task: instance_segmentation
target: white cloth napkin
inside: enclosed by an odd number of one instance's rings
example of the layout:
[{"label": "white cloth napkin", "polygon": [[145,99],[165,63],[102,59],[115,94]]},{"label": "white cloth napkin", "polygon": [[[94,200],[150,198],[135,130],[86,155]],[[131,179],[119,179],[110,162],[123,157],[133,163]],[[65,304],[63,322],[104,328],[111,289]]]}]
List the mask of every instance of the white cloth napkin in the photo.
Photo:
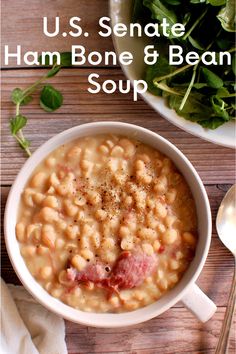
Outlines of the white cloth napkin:
[{"label": "white cloth napkin", "polygon": [[1,278],[1,335],[0,354],[66,354],[67,350],[65,340],[65,327],[64,320],[60,318],[36,302],[32,297],[22,286],[6,285],[4,281]]}]

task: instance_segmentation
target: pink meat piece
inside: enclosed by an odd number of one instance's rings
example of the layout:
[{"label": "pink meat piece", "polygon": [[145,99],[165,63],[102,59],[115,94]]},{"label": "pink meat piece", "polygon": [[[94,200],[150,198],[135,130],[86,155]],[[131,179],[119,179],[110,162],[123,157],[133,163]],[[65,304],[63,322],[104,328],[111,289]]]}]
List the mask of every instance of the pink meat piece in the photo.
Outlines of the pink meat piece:
[{"label": "pink meat piece", "polygon": [[137,286],[141,285],[145,278],[149,276],[153,271],[157,263],[157,258],[153,256],[149,256],[141,252],[133,253],[126,251],[122,252],[117,261],[111,272],[107,272],[104,265],[100,263],[97,263],[89,265],[82,271],[78,272],[75,268],[71,267],[67,269],[67,275],[69,280],[74,281],[83,282],[90,281],[95,283],[105,288],[117,290],[126,289],[130,289]]},{"label": "pink meat piece", "polygon": [[110,287],[115,287],[119,289],[130,289],[137,286],[141,285],[145,278],[150,275],[153,271],[157,263],[157,259],[153,256],[149,256],[143,253],[132,253],[127,251],[122,253],[119,258],[114,268],[113,268],[111,276],[108,283]]},{"label": "pink meat piece", "polygon": [[88,265],[84,270],[79,272],[75,268],[71,267],[67,269],[67,275],[69,280],[74,281],[90,281],[96,283],[100,282],[105,279],[107,278],[108,274],[106,270],[105,271],[105,266],[99,263],[95,263],[95,264]]}]

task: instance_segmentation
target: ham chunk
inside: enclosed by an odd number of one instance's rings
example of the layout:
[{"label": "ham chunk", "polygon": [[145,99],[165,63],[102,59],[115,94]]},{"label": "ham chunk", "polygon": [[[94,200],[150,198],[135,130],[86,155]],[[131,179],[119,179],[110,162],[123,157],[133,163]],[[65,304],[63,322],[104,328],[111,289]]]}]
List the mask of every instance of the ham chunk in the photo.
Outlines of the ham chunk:
[{"label": "ham chunk", "polygon": [[121,254],[117,262],[112,271],[111,276],[109,280],[109,285],[116,287],[119,289],[130,289],[137,286],[141,285],[144,280],[152,273],[157,263],[157,259],[153,256],[149,256],[143,253],[133,253],[126,251]]},{"label": "ham chunk", "polygon": [[75,269],[76,268],[71,267],[67,269],[67,276],[69,280],[74,281],[83,282],[90,281],[96,283],[98,283],[107,278],[108,274],[108,273],[105,268],[106,268],[104,264],[99,263],[95,263],[95,264],[88,265],[85,269],[79,272]]},{"label": "ham chunk", "polygon": [[75,268],[71,267],[67,269],[67,273],[68,279],[72,281],[83,282],[90,281],[105,288],[117,290],[128,289],[141,285],[145,278],[149,276],[153,271],[157,263],[157,258],[153,256],[149,256],[144,253],[140,252],[134,253],[127,251],[122,252],[111,272],[107,268],[104,264],[98,263],[93,264],[89,265],[82,271],[78,272]]}]

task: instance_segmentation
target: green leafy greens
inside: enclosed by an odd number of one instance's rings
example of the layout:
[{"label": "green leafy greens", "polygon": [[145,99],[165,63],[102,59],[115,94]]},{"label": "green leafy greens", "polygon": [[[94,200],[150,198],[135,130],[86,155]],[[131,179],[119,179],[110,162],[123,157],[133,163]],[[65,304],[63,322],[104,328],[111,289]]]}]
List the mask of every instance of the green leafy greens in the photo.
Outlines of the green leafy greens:
[{"label": "green leafy greens", "polygon": [[[16,105],[15,112],[15,116],[10,119],[10,131],[12,135],[16,140],[19,144],[19,145],[27,154],[29,156],[31,155],[30,146],[30,141],[25,138],[22,129],[26,126],[27,122],[27,118],[20,113],[20,107],[29,104],[33,98],[32,99],[32,95],[36,90],[41,89],[40,96],[40,104],[41,108],[47,112],[52,112],[56,110],[61,106],[63,102],[63,98],[62,94],[51,85],[42,85],[46,80],[53,77],[60,71],[62,67],[66,67],[71,66],[71,52],[65,52],[60,54],[60,65],[58,65],[55,60],[52,65],[50,65],[49,61],[49,57],[46,57],[46,61],[45,66],[51,66],[50,70],[43,76],[30,86],[23,90],[19,88],[14,89],[11,94],[11,101]],[[41,56],[39,60],[41,64]]]},{"label": "green leafy greens", "polygon": [[[235,92],[236,88],[235,81],[236,68],[235,43],[236,19],[235,12],[235,0],[134,0],[134,10],[132,22],[139,22],[144,25],[148,23],[161,23],[165,17],[170,25],[181,22],[185,27],[185,33],[183,37],[176,38],[172,36],[166,37],[162,36],[153,41],[156,48],[161,54],[155,64],[146,66],[144,78],[147,82],[149,91],[155,95],[162,96],[167,100],[169,107],[175,110],[178,114],[186,119],[199,124],[204,128],[215,129],[226,122],[235,119]],[[232,65],[204,65],[200,60],[194,65],[187,65],[177,66],[169,65],[168,46],[174,44],[182,46],[184,55],[191,51],[197,52],[200,59],[204,52],[210,50],[215,53],[218,59],[220,50],[227,51],[231,54]]]}]

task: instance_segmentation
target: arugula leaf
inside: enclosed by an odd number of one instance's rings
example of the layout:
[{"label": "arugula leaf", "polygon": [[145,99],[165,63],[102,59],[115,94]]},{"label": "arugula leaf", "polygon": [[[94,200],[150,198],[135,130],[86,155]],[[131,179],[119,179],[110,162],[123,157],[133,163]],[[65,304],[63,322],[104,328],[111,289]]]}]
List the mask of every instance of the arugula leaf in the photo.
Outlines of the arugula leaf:
[{"label": "arugula leaf", "polygon": [[190,3],[195,4],[204,3],[207,1],[205,0],[190,0]]},{"label": "arugula leaf", "polygon": [[52,112],[56,110],[62,105],[63,101],[63,97],[61,93],[52,86],[50,85],[46,85],[43,89],[40,96],[40,106],[47,112]]},{"label": "arugula leaf", "polygon": [[225,31],[232,32],[236,32],[236,11],[235,0],[227,0],[226,2],[226,6],[223,8],[221,10],[217,16],[217,17],[221,23],[222,26]]},{"label": "arugula leaf", "polygon": [[216,95],[211,97],[211,103],[214,111],[217,115],[217,116],[222,118],[226,121],[230,120],[229,119],[229,115],[225,108],[228,106],[221,98]]},{"label": "arugula leaf", "polygon": [[188,36],[188,39],[192,46],[197,49],[202,50],[200,51],[204,50],[204,48],[200,43],[199,41],[195,39],[191,36]]},{"label": "arugula leaf", "polygon": [[147,83],[149,91],[153,93],[154,94],[159,95],[161,94],[161,90],[154,85],[153,81],[155,77],[159,76],[163,76],[168,74],[175,69],[169,65],[167,58],[164,56],[160,56],[155,64],[147,67],[146,73],[145,80]]},{"label": "arugula leaf", "polygon": [[207,83],[195,83],[193,86],[193,88],[196,88],[198,90],[203,88],[208,87]]},{"label": "arugula leaf", "polygon": [[[212,111],[210,107],[202,102],[202,95],[197,93],[191,93],[188,98],[188,99],[185,104],[181,111],[179,109],[182,102],[182,97],[178,96],[170,96],[169,100],[170,108],[171,108],[175,109],[177,113],[181,115],[186,116],[188,120],[197,121],[201,119],[205,119],[207,116],[211,115]],[[197,120],[196,118],[196,113],[198,116]]]},{"label": "arugula leaf", "polygon": [[207,83],[210,87],[218,89],[219,88],[223,87],[224,83],[222,79],[217,75],[208,69],[204,67],[203,69],[202,67],[202,72],[203,72],[205,79]]},{"label": "arugula leaf", "polygon": [[[235,0],[144,0],[143,4],[151,11],[149,15],[149,23],[153,20],[159,24],[166,18],[170,26],[177,22],[182,24],[186,27],[186,32],[184,36],[180,38],[169,37],[165,36],[161,32],[161,37],[153,40],[159,50],[163,50],[162,54],[154,65],[146,67],[145,73],[144,77],[148,85],[148,90],[154,94],[166,98],[168,105],[184,118],[203,125],[211,129],[215,129],[226,121],[234,119],[235,113],[235,96],[236,86],[235,82],[236,64],[234,53],[234,44],[235,40],[234,35],[231,31],[235,21],[234,18],[235,10],[232,6]],[[184,55],[192,50],[198,53],[200,58],[205,50],[211,50],[216,52],[216,60],[219,60],[219,50],[228,51],[232,53],[232,65],[213,65],[210,67],[200,61],[195,65],[183,65],[174,67],[169,64],[168,50],[167,49],[170,44],[182,45]],[[139,16],[142,17],[141,10]]]},{"label": "arugula leaf", "polygon": [[224,87],[222,87],[218,89],[216,93],[216,96],[219,97],[224,96],[228,96],[230,94],[228,90]]},{"label": "arugula leaf", "polygon": [[208,0],[208,4],[209,3],[213,6],[221,6],[225,4],[226,2],[226,0]]},{"label": "arugula leaf", "polygon": [[215,117],[213,118],[197,122],[204,128],[212,129],[213,130],[217,128],[225,123],[225,120],[217,117]]},{"label": "arugula leaf", "polygon": [[[161,21],[162,22],[164,18],[166,19],[170,26],[170,27],[176,23],[177,22],[177,18],[174,11],[170,10],[159,0],[144,0],[143,3],[143,4],[151,10],[152,15],[152,19]],[[172,35],[170,29],[167,30],[167,31],[171,39]]]},{"label": "arugula leaf", "polygon": [[179,0],[165,0],[166,3],[173,6],[180,5],[181,3],[181,1]]},{"label": "arugula leaf", "polygon": [[27,118],[24,116],[20,114],[10,120],[10,129],[12,134],[15,135],[25,126],[27,122]]}]

